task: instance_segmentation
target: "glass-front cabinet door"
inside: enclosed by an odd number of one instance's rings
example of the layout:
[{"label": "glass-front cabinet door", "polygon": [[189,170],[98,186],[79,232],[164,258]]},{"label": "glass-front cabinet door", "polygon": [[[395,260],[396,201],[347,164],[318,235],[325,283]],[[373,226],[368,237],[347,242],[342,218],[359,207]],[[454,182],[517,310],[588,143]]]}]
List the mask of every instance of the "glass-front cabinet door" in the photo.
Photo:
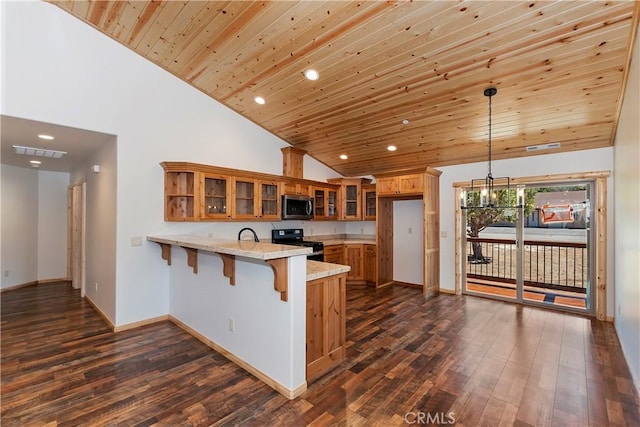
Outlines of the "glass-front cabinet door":
[{"label": "glass-front cabinet door", "polygon": [[344,184],[343,187],[344,204],[343,202],[344,210],[343,219],[361,219],[360,212],[360,186],[356,184]]},{"label": "glass-front cabinet door", "polygon": [[240,178],[234,178],[233,193],[233,199],[234,203],[233,212],[233,218],[244,219],[254,219],[258,217],[257,206],[258,206],[257,199],[258,201],[257,192],[258,184],[255,180]]},{"label": "glass-front cabinet door", "polygon": [[373,183],[368,185],[362,185],[363,203],[363,220],[376,220],[376,187]]},{"label": "glass-front cabinet door", "polygon": [[260,218],[267,219],[280,219],[280,199],[279,184],[275,182],[260,181]]},{"label": "glass-front cabinet door", "polygon": [[338,220],[338,190],[334,188],[318,187],[314,187],[313,191],[314,203],[314,219],[319,220]]},{"label": "glass-front cabinet door", "polygon": [[204,174],[201,188],[203,189],[203,210],[202,215],[203,219],[212,218],[210,219],[231,218],[230,199],[230,184],[231,180],[229,176],[220,175]]}]

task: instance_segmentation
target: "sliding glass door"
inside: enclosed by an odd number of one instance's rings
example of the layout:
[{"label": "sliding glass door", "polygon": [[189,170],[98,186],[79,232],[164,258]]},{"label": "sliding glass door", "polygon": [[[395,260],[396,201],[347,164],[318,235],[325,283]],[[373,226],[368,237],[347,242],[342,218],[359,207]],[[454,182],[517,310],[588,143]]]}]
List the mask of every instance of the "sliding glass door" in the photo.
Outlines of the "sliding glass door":
[{"label": "sliding glass door", "polygon": [[462,291],[466,294],[483,296],[533,305],[548,306],[565,310],[592,313],[593,307],[592,264],[594,259],[590,245],[593,232],[591,224],[593,187],[592,183],[529,185],[524,188],[524,205],[507,209],[486,208],[464,209],[461,219],[465,231],[462,263],[463,271]]}]

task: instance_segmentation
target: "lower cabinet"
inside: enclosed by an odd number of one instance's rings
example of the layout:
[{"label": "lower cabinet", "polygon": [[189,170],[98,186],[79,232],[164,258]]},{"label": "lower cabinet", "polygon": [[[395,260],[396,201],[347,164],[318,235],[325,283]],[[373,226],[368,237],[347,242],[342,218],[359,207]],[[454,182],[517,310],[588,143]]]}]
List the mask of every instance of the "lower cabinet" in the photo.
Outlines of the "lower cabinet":
[{"label": "lower cabinet", "polygon": [[346,273],[344,273],[307,282],[306,327],[306,378],[308,382],[328,371],[345,357],[346,325]]},{"label": "lower cabinet", "polygon": [[340,244],[341,245],[329,245],[324,247],[324,262],[345,265],[344,254],[344,245]]},{"label": "lower cabinet", "polygon": [[376,245],[370,244],[364,244],[364,279],[367,283],[371,283],[375,285],[377,280],[377,256]]},{"label": "lower cabinet", "polygon": [[347,274],[347,280],[360,281],[364,280],[364,251],[363,253],[364,245],[362,244],[344,244],[345,264],[350,266],[351,270]]}]

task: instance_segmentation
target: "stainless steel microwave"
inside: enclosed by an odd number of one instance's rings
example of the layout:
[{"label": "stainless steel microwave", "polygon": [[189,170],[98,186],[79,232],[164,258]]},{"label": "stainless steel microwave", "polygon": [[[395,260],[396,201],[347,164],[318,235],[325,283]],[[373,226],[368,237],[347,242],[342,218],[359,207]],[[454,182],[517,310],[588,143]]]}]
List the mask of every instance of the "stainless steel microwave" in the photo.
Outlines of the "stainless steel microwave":
[{"label": "stainless steel microwave", "polygon": [[293,195],[282,195],[282,204],[281,211],[283,220],[290,220],[294,219],[301,220],[308,220],[313,218],[313,198],[309,196]]}]

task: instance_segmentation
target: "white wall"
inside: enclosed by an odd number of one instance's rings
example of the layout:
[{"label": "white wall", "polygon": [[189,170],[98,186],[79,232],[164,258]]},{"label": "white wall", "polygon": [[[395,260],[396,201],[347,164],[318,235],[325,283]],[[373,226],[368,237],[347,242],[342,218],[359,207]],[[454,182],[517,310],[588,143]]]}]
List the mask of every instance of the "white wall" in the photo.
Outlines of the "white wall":
[{"label": "white wall", "polygon": [[422,285],[424,282],[424,259],[423,238],[424,234],[423,223],[423,199],[417,200],[393,201],[393,280],[409,283]]},{"label": "white wall", "polygon": [[[6,288],[40,280],[63,279],[67,277],[67,188],[70,175],[66,173],[41,171],[2,164],[1,168],[2,252],[2,278],[1,287]],[[3,275],[8,270],[8,276]]]},{"label": "white wall", "polygon": [[[516,159],[492,161],[493,176],[525,177],[530,176],[598,171],[613,171],[613,148],[597,149],[555,154],[542,155]],[[486,162],[477,163],[437,168],[443,172],[440,178],[440,217],[441,231],[445,231],[448,237],[440,239],[441,249],[440,265],[441,271],[441,287],[453,291],[455,287],[455,205],[453,183],[465,181],[485,176],[487,168]],[[607,241],[607,301],[606,308],[607,316],[613,316],[614,239],[610,237]],[[609,208],[607,220],[607,236],[614,236],[614,227],[613,178],[609,177],[607,184],[607,204]]]},{"label": "white wall", "polygon": [[38,280],[45,280],[67,278],[67,192],[69,181],[69,174],[60,172],[38,171],[38,210],[37,221],[38,241],[37,268]]},{"label": "white wall", "polygon": [[615,145],[614,165],[615,169],[614,178],[616,191],[614,215],[616,227],[615,232],[615,326],[624,352],[635,382],[636,388],[640,391],[640,276],[637,269],[640,264],[640,167],[640,126],[638,120],[640,116],[639,96],[640,92],[640,43],[636,38],[631,69],[623,103]]},{"label": "white wall", "polygon": [[[274,174],[282,173],[282,154],[280,150],[286,143],[58,8],[46,2],[2,2],[3,89],[1,106],[3,114],[117,135],[117,157],[116,308],[113,323],[121,325],[168,314],[169,279],[155,244],[146,243],[141,247],[130,247],[131,237],[153,234],[209,231],[219,236],[232,238],[244,224],[165,223],[163,219],[163,171],[158,164],[162,161],[189,161]],[[305,174],[308,179],[335,176],[335,172],[316,162]],[[305,167],[314,161],[306,158]]]},{"label": "white wall", "polygon": [[[117,144],[115,136],[112,141],[106,144],[98,151],[94,153],[76,170],[71,175],[71,183],[76,184],[86,183],[85,242],[85,267],[86,297],[99,307],[104,314],[111,319],[115,318],[116,308],[116,214],[117,196],[116,192],[117,176]],[[99,165],[99,173],[93,172],[92,165]]]},{"label": "white wall", "polygon": [[2,212],[1,226],[2,264],[1,268],[2,276],[1,288],[5,288],[32,282],[38,280],[38,174],[36,170],[5,165],[0,167],[1,179],[1,207]]}]

